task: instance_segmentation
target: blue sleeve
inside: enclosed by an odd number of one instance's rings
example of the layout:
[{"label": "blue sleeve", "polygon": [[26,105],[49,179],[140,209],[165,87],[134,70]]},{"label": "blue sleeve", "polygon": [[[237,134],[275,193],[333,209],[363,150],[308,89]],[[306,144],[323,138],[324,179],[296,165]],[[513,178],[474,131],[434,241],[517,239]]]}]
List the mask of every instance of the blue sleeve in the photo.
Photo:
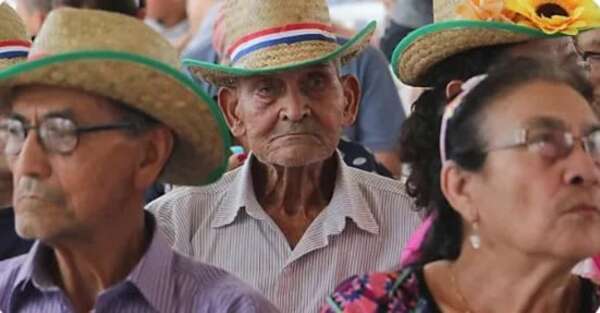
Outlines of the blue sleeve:
[{"label": "blue sleeve", "polygon": [[[181,59],[191,59],[215,63],[219,64],[219,57],[212,45],[211,36],[206,37],[205,34],[197,34],[182,53]],[[209,96],[217,96],[218,88],[199,79],[190,73],[187,68],[183,71],[190,76]]]},{"label": "blue sleeve", "polygon": [[360,143],[374,151],[393,151],[397,146],[400,134],[400,129],[405,118],[405,114],[400,99],[398,91],[390,72],[389,65],[382,52],[373,47],[369,46],[356,58],[342,69],[343,74],[354,74],[360,82],[361,88],[361,98],[358,115],[354,126],[344,131],[345,136],[349,139]]}]

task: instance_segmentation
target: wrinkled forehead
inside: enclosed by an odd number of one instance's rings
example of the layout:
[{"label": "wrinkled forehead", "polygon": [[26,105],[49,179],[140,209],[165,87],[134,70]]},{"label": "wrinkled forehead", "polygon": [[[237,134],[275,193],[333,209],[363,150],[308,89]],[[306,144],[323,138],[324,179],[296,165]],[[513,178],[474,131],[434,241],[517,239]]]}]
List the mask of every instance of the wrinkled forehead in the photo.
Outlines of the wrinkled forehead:
[{"label": "wrinkled forehead", "polygon": [[517,86],[493,101],[493,105],[486,112],[486,124],[494,125],[495,132],[502,132],[507,129],[520,128],[556,128],[581,133],[592,127],[598,126],[599,122],[598,116],[594,113],[588,101],[577,91],[567,84],[542,80],[536,80]]},{"label": "wrinkled forehead", "polygon": [[600,52],[600,29],[595,29],[587,31],[580,33],[577,37],[577,44],[580,49],[584,51]]},{"label": "wrinkled forehead", "polygon": [[319,63],[295,68],[291,69],[268,73],[255,75],[241,78],[241,81],[247,80],[266,79],[283,79],[281,80],[292,79],[298,77],[310,72],[319,71],[327,73],[333,76],[337,76],[341,75],[341,70],[339,65],[334,61],[330,61],[332,62]]}]

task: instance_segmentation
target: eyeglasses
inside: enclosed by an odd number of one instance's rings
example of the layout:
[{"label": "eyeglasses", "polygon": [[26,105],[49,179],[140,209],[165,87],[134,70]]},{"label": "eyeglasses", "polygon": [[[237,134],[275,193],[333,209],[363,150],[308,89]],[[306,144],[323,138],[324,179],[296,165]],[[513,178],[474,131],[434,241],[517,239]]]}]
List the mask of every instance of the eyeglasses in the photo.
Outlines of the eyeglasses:
[{"label": "eyeglasses", "polygon": [[487,152],[515,148],[524,146],[537,153],[545,159],[552,161],[565,158],[571,153],[574,148],[576,143],[580,141],[584,150],[596,162],[600,162],[600,129],[594,129],[586,135],[582,137],[576,137],[570,132],[558,129],[524,129],[517,131],[514,143],[498,146],[487,149]]},{"label": "eyeglasses", "polygon": [[592,66],[596,66],[600,64],[600,52],[585,51],[579,44],[576,36],[570,36],[571,43],[574,50],[576,54],[585,66],[586,70],[590,71],[592,68]]},{"label": "eyeglasses", "polygon": [[63,154],[67,154],[73,151],[77,146],[80,134],[102,131],[121,129],[135,129],[140,127],[132,123],[120,123],[78,127],[75,122],[70,119],[62,117],[50,117],[41,121],[38,126],[34,126],[28,125],[18,118],[5,118],[0,121],[0,142],[4,144],[4,153],[7,155],[18,155],[22,148],[30,130],[35,129],[44,148],[48,151]]}]

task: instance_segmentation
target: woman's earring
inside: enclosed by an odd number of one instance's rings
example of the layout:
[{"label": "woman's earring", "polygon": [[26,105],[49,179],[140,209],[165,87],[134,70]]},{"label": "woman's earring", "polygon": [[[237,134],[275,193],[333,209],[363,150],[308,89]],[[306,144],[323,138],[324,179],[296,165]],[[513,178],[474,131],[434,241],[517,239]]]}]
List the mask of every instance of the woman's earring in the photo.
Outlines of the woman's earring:
[{"label": "woman's earring", "polygon": [[469,236],[469,240],[472,247],[476,250],[480,249],[481,245],[481,239],[479,233],[478,227],[478,223],[476,222],[475,221],[472,225],[472,232]]}]

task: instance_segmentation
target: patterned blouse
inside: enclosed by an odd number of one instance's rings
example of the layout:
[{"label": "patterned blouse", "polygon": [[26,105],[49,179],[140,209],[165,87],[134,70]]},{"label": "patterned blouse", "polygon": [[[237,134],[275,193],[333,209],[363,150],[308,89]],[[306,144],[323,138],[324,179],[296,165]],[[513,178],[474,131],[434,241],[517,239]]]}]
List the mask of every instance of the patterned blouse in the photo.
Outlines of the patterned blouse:
[{"label": "patterned blouse", "polygon": [[[441,311],[429,291],[424,278],[422,267],[410,267],[396,272],[380,273],[356,276],[350,278],[338,286],[334,294],[328,297],[326,305],[322,308],[321,313],[440,313]],[[600,306],[600,287],[587,280],[582,278],[581,299],[581,309],[577,312],[586,313],[594,313]]]}]

